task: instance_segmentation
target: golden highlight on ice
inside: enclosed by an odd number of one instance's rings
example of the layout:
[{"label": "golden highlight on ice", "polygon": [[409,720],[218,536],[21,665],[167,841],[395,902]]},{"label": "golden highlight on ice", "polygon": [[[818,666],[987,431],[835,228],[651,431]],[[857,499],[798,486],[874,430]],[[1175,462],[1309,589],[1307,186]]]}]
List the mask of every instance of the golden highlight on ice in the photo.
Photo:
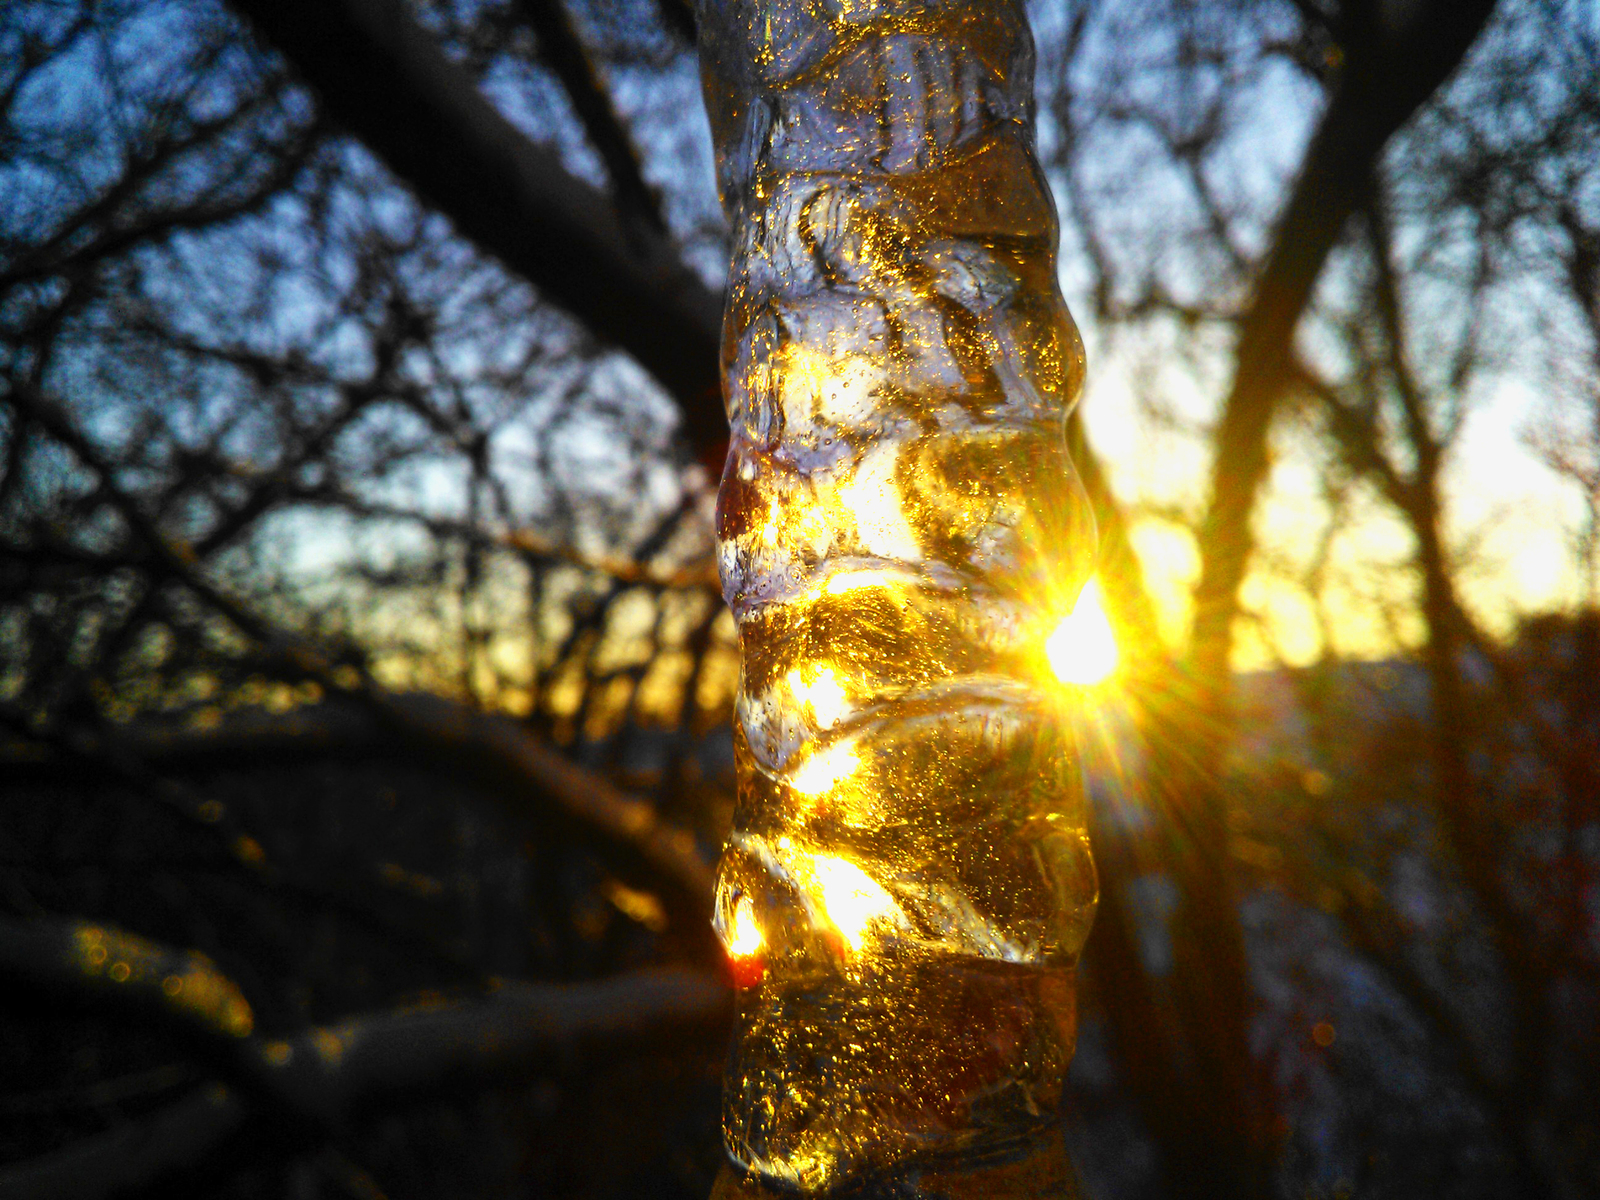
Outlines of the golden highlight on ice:
[{"label": "golden highlight on ice", "polygon": [[750,899],[746,896],[739,899],[735,906],[726,948],[731,957],[746,958],[752,957],[762,949],[765,940],[755,916]]},{"label": "golden highlight on ice", "polygon": [[817,854],[811,857],[811,869],[817,893],[828,918],[853,950],[861,950],[869,926],[874,922],[899,916],[899,909],[887,891],[855,864],[837,856]]},{"label": "golden highlight on ice", "polygon": [[852,745],[848,743],[841,743],[816,754],[801,765],[791,779],[791,786],[804,795],[813,796],[822,794],[853,773],[859,765],[859,759]]},{"label": "golden highlight on ice", "polygon": [[846,692],[832,667],[823,666],[814,669],[808,682],[805,672],[798,668],[789,672],[786,681],[797,700],[810,710],[819,727],[826,728],[836,724],[846,713],[848,706]]}]

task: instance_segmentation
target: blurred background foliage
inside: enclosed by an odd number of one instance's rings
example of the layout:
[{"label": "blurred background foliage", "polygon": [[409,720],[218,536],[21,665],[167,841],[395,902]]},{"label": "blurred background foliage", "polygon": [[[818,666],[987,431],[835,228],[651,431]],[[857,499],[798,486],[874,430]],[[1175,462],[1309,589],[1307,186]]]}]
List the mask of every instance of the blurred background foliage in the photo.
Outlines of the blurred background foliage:
[{"label": "blurred background foliage", "polygon": [[[717,307],[727,235],[714,196],[688,6],[677,0],[17,0],[0,7],[0,974],[0,1196],[705,1196],[718,1163],[717,1080],[728,994],[708,925],[710,865],[731,805],[729,715],[737,652],[715,585],[709,514],[726,439],[717,398]],[[1090,344],[1090,392],[1069,433],[1101,521],[1100,590],[1122,651],[1116,675],[1075,693],[1095,810],[1103,901],[1083,973],[1083,1032],[1066,1130],[1092,1197],[1586,1197],[1600,1183],[1600,5],[1578,0],[1045,0],[1035,5],[1041,152],[1062,214],[1062,286]]]}]

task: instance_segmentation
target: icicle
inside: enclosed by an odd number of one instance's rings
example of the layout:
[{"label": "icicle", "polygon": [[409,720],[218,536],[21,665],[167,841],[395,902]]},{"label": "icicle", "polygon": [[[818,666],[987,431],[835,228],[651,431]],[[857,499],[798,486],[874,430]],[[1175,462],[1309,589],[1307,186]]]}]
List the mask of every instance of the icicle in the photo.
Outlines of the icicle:
[{"label": "icicle", "polygon": [[1020,0],[705,0],[700,13],[705,91],[734,246],[723,354],[732,443],[717,507],[721,576],[740,634],[743,672],[735,725],[740,799],[719,875],[715,920],[742,988],[725,1089],[724,1138],[734,1164],[718,1194],[829,1193],[852,1187],[893,1196],[1064,1196],[1069,1188],[1054,1112],[1074,1042],[1073,974],[1097,895],[1074,756],[1045,647],[1086,578],[1094,544],[1093,522],[1064,450],[1063,423],[1082,383],[1082,348],[1055,281],[1056,218],[1032,146],[1032,40]]}]

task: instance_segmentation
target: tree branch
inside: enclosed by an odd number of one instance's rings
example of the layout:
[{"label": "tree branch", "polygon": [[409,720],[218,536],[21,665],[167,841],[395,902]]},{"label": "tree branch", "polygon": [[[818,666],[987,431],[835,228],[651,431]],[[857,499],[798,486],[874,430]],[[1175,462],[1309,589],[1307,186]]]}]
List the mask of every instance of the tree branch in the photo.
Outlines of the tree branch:
[{"label": "tree branch", "polygon": [[230,1085],[206,1087],[149,1120],[0,1172],[0,1199],[110,1196],[196,1162],[242,1129],[250,1109],[263,1106],[318,1130],[334,1132],[360,1113],[521,1074],[576,1046],[598,1043],[610,1048],[639,1043],[670,1029],[717,1026],[726,1018],[729,996],[725,983],[705,973],[676,969],[639,970],[599,981],[558,985],[508,982],[477,998],[365,1015],[276,1040],[257,1033],[253,1011],[239,988],[202,955],[171,949],[124,931],[70,919],[18,920],[0,917],[0,979],[146,1019],[153,1014],[187,1036]]},{"label": "tree branch", "polygon": [[1239,594],[1253,542],[1249,517],[1268,468],[1267,437],[1290,370],[1294,332],[1328,255],[1367,193],[1372,172],[1387,141],[1455,70],[1489,17],[1494,0],[1432,0],[1418,8],[1397,32],[1372,27],[1344,47],[1346,64],[1283,211],[1250,304],[1240,322],[1234,377],[1217,431],[1208,508],[1200,528],[1201,572],[1196,588],[1192,658],[1199,683],[1211,691],[1210,704],[1222,705]]},{"label": "tree branch", "polygon": [[714,885],[713,870],[698,848],[693,834],[660,818],[651,803],[626,793],[530,735],[526,728],[509,716],[487,713],[427,693],[397,694],[368,685],[358,692],[359,699],[396,730],[466,764],[498,771],[533,787],[556,804],[561,812],[577,825],[613,843],[630,847],[658,877],[676,888],[684,905],[706,917]]},{"label": "tree branch", "polygon": [[452,62],[397,0],[235,0],[234,6],[279,48],[320,96],[327,112],[469,238],[579,319],[596,338],[627,351],[675,397],[682,411],[685,435],[699,449],[720,445],[727,436],[717,376],[720,301],[686,265],[667,236],[641,228],[632,235],[619,224],[607,196],[568,173],[553,150],[533,143],[495,108],[465,69]]},{"label": "tree branch", "polygon": [[659,235],[666,231],[658,198],[643,176],[635,149],[591,63],[580,38],[560,0],[513,0],[513,11],[520,13],[538,40],[540,58],[555,72],[588,136],[605,165],[621,206],[630,217],[642,222]]},{"label": "tree branch", "polygon": [[1294,334],[1328,256],[1364,197],[1374,168],[1388,140],[1455,69],[1489,16],[1494,0],[1429,0],[1414,7],[1398,30],[1382,29],[1373,6],[1365,26],[1345,28],[1344,65],[1278,223],[1250,302],[1240,320],[1233,378],[1215,435],[1208,505],[1199,529],[1200,575],[1196,585],[1187,677],[1195,704],[1182,735],[1185,754],[1169,757],[1162,774],[1187,838],[1175,868],[1185,897],[1174,918],[1174,945],[1185,955],[1176,972],[1186,985],[1182,1006],[1188,1040],[1207,1086],[1202,1112],[1229,1114],[1212,1130],[1215,1144],[1227,1147],[1218,1165],[1237,1176],[1207,1191],[1201,1181],[1185,1181],[1198,1194],[1267,1196],[1272,1189],[1261,1083],[1251,1064],[1248,1025],[1253,1003],[1247,960],[1230,875],[1224,756],[1230,728],[1230,661],[1241,586],[1254,544],[1252,510],[1269,467],[1268,440],[1274,416],[1291,380]]},{"label": "tree branch", "polygon": [[206,956],[193,952],[173,950],[114,928],[68,920],[23,921],[0,917],[0,974],[33,990],[63,993],[159,1019],[210,1045],[250,1037],[255,1028],[255,1015],[244,995]]},{"label": "tree branch", "polygon": [[679,913],[705,915],[713,887],[712,870],[699,851],[692,833],[662,820],[649,803],[625,793],[537,740],[525,727],[508,716],[479,712],[437,697],[391,693],[363,673],[338,664],[321,651],[273,625],[211,584],[192,560],[192,551],[168,539],[135,499],[117,485],[114,471],[64,410],[32,386],[13,380],[4,400],[44,429],[98,476],[105,495],[150,554],[152,567],[186,587],[239,631],[282,661],[284,674],[313,678],[331,691],[357,700],[401,733],[534,788],[571,822],[608,842],[627,847],[677,891]]},{"label": "tree branch", "polygon": [[103,1200],[137,1191],[166,1176],[192,1167],[244,1129],[250,1108],[237,1092],[219,1084],[207,1084],[143,1120],[128,1123],[36,1159],[0,1169],[0,1200]]}]

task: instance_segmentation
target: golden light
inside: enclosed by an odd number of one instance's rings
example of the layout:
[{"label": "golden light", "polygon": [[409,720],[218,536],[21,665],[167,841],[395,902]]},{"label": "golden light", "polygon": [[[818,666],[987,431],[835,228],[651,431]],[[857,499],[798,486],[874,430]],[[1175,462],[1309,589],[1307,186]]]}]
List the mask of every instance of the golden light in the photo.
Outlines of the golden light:
[{"label": "golden light", "polygon": [[1102,683],[1112,675],[1118,665],[1119,653],[1114,634],[1106,614],[1097,580],[1091,578],[1082,591],[1072,612],[1062,620],[1046,642],[1046,653],[1053,672],[1063,683],[1086,686]]},{"label": "golden light", "polygon": [[891,444],[869,449],[855,466],[853,476],[837,492],[839,502],[854,518],[858,542],[868,553],[903,562],[915,562],[921,559],[920,543],[906,516],[896,478],[899,447]]},{"label": "golden light", "polygon": [[797,423],[807,421],[816,411],[832,423],[852,423],[860,420],[863,412],[871,405],[874,389],[883,375],[883,368],[872,360],[858,355],[834,356],[818,352],[799,344],[792,344],[786,349],[779,378],[783,389],[782,402],[786,419]]},{"label": "golden light", "polygon": [[815,670],[808,682],[800,669],[791,670],[786,679],[796,699],[809,708],[818,725],[825,728],[837,724],[849,708],[846,692],[832,668],[824,666]]},{"label": "golden light", "polygon": [[731,923],[727,936],[727,951],[732,958],[751,958],[764,947],[765,940],[754,913],[752,902],[748,896],[741,896],[735,905]]},{"label": "golden light", "polygon": [[874,921],[897,918],[904,920],[897,905],[888,892],[856,864],[837,856],[818,854],[812,856],[810,866],[820,900],[828,918],[853,951],[861,948],[868,928]]},{"label": "golden light", "polygon": [[859,766],[859,760],[851,743],[841,743],[816,754],[803,763],[791,778],[791,787],[805,795],[817,795],[823,793],[848,776]]},{"label": "golden light", "polygon": [[826,585],[824,590],[827,595],[833,596],[842,595],[867,588],[883,586],[887,580],[882,572],[871,570],[856,570],[841,572],[833,576]]}]

